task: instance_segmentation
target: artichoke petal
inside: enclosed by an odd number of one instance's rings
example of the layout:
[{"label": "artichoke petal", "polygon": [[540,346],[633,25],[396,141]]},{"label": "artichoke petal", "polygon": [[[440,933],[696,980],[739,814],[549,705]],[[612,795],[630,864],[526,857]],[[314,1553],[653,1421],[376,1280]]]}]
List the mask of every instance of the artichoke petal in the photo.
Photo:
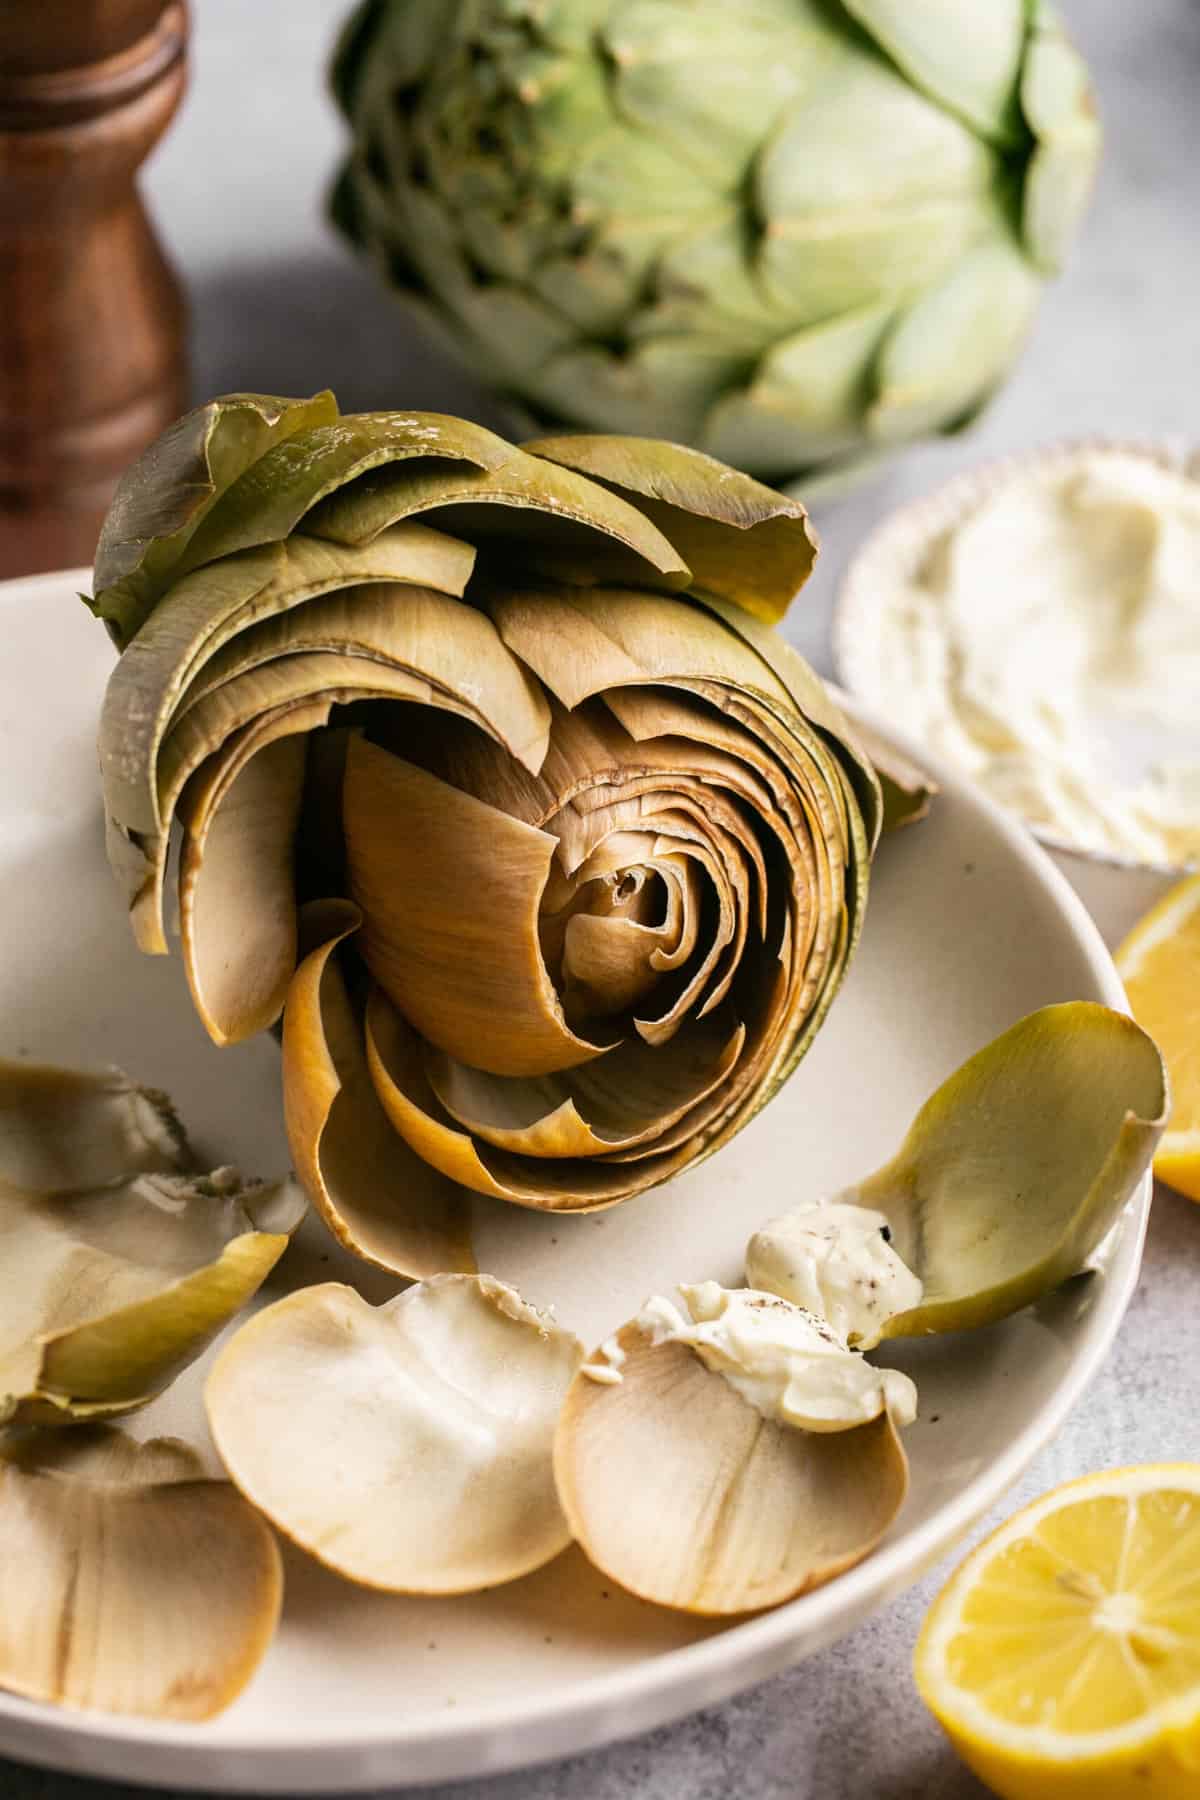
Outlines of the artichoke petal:
[{"label": "artichoke petal", "polygon": [[899,0],[843,0],[847,9],[916,86],[952,111],[982,135],[1008,148],[1021,140],[1021,121],[1017,101],[1017,85],[1026,36],[1027,0],[994,0],[987,8],[967,14],[956,0],[925,0],[918,8]]},{"label": "artichoke petal", "polygon": [[1034,8],[1034,22],[1021,84],[1021,107],[1037,142],[1025,179],[1022,219],[1023,238],[1037,267],[1056,274],[1078,229],[1093,184],[1102,136],[1086,68],[1049,7],[1039,3]]},{"label": "artichoke petal", "polygon": [[564,438],[544,438],[526,446],[530,453],[574,469],[623,495],[633,495],[640,510],[655,522],[688,562],[694,585],[741,607],[770,624],[779,620],[812,571],[818,547],[803,507],[703,454],[680,445],[655,445],[651,465],[645,440],[582,435]]},{"label": "artichoke petal", "polygon": [[162,1103],[115,1074],[94,1076],[0,1064],[0,1151],[0,1227],[9,1277],[0,1342],[0,1414],[9,1423],[53,1423],[130,1411],[163,1390],[255,1292],[281,1255],[306,1208],[294,1183],[252,1184],[228,1168],[206,1177],[180,1173],[185,1150],[177,1126],[161,1127]]},{"label": "artichoke petal", "polygon": [[235,1484],[285,1535],[352,1582],[391,1592],[452,1594],[493,1586],[540,1567],[566,1548],[570,1535],[556,1497],[551,1460],[555,1419],[583,1350],[576,1337],[523,1302],[514,1290],[486,1275],[445,1274],[414,1286],[377,1309],[351,1289],[330,1283],[298,1291],[260,1313],[226,1345],[208,1380],[205,1399],[214,1441]]},{"label": "artichoke petal", "polygon": [[178,1440],[158,1439],[140,1445],[109,1427],[27,1436],[0,1456],[0,1583],[6,1599],[0,1621],[0,1685],[27,1698],[84,1709],[170,1721],[207,1720],[234,1700],[256,1671],[273,1637],[282,1601],[282,1562],[270,1529],[228,1483],[206,1479],[200,1457]]},{"label": "artichoke petal", "polygon": [[300,1180],[337,1241],[375,1265],[413,1279],[444,1270],[474,1271],[468,1205],[461,1191],[442,1177],[431,1163],[415,1157],[389,1124],[372,1085],[355,1008],[337,957],[338,947],[359,929],[361,914],[347,902],[313,902],[302,920],[302,935],[319,941],[297,968],[285,1006],[283,1032],[284,1117],[292,1154]]},{"label": "artichoke petal", "polygon": [[1114,1222],[1149,1164],[1168,1111],[1166,1079],[1158,1049],[1129,1017],[1092,1002],[1069,1002],[1035,1011],[968,1060],[921,1107],[896,1157],[842,1197],[886,1214],[897,1253],[925,1285],[921,1305],[890,1320],[883,1334],[890,1337],[978,1326],[1020,1309],[1079,1272]]},{"label": "artichoke petal", "polygon": [[574,1535],[591,1561],[620,1584],[646,1600],[698,1614],[725,1616],[776,1605],[831,1579],[869,1554],[897,1513],[907,1490],[907,1458],[887,1412],[867,1424],[834,1433],[801,1431],[764,1417],[684,1343],[653,1344],[635,1323],[616,1333],[621,1379],[609,1385],[578,1374],[567,1393],[555,1438],[554,1465],[559,1496]]},{"label": "artichoke petal", "polygon": [[305,401],[252,394],[228,395],[184,415],[134,463],[121,480],[100,535],[95,562],[93,608],[122,650],[134,637],[177,572],[193,536],[219,498],[259,456],[286,437],[337,417],[336,400],[327,390]]}]

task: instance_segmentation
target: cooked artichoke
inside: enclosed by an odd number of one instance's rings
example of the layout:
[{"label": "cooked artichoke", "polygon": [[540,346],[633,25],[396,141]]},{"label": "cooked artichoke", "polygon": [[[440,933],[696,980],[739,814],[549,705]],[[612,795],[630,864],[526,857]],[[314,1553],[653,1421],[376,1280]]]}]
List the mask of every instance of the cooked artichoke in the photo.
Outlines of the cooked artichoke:
[{"label": "cooked artichoke", "polygon": [[0,1424],[67,1424],[116,1416],[145,1405],[195,1359],[258,1288],[278,1260],[305,1211],[304,1197],[294,1182],[248,1183],[233,1168],[195,1176],[181,1128],[163,1095],[140,1088],[115,1069],[94,1074],[0,1061],[0,1229],[4,1301],[0,1323]]},{"label": "cooked artichoke", "polygon": [[382,0],[367,0],[350,15],[335,62],[334,85],[354,138],[333,206],[340,225],[437,337],[536,417],[595,429],[672,436],[778,483],[870,461],[902,441],[969,421],[1008,372],[1028,331],[1044,278],[1060,266],[1087,200],[1100,139],[1087,74],[1046,0],[923,0]]},{"label": "cooked artichoke", "polygon": [[571,437],[518,450],[480,427],[429,413],[333,417],[333,403],[235,395],[191,414],[127,474],[99,544],[93,605],[124,649],[105,698],[100,741],[112,858],[143,949],[164,952],[163,889],[172,819],[183,822],[179,896],[184,958],[196,1007],[215,1042],[234,1043],[284,1017],[284,1074],[292,1155],[315,1200],[343,1242],[411,1277],[472,1267],[460,1187],[539,1209],[606,1206],[652,1186],[727,1140],[786,1079],[818,1029],[857,940],[881,806],[874,772],[815,676],[770,629],[810,569],[815,550],[801,506],[690,450],[636,439]]}]

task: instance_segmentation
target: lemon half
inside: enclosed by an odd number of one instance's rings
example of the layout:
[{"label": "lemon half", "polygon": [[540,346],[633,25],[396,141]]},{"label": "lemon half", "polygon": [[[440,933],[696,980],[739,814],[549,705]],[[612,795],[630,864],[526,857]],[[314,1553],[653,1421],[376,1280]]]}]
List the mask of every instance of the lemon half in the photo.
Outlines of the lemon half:
[{"label": "lemon half", "polygon": [[1138,924],[1116,952],[1116,965],[1124,981],[1134,1017],[1157,1042],[1167,1065],[1172,1097],[1172,1111],[1167,1132],[1163,1136],[1153,1163],[1156,1176],[1191,1199],[1200,1201],[1200,874],[1175,886]]},{"label": "lemon half", "polygon": [[1064,1485],[1019,1512],[967,1557],[938,1596],[925,1621],[914,1655],[919,1692],[969,1767],[1004,1800],[1196,1800],[1200,1793],[1200,1464],[1169,1464],[1102,1472]]}]

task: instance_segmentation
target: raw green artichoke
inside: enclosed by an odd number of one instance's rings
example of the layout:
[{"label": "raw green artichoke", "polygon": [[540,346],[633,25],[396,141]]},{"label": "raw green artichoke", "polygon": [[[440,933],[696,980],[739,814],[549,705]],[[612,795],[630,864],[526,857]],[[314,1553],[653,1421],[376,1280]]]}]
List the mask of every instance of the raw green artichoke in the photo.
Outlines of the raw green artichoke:
[{"label": "raw green artichoke", "polygon": [[737,0],[365,0],[346,25],[335,63],[334,86],[355,137],[334,201],[335,218],[435,328],[492,383],[543,421],[684,440],[776,484],[869,461],[894,444],[969,421],[1008,371],[1030,324],[1043,277],[1057,269],[1086,203],[1100,140],[1086,70],[1043,0]]}]

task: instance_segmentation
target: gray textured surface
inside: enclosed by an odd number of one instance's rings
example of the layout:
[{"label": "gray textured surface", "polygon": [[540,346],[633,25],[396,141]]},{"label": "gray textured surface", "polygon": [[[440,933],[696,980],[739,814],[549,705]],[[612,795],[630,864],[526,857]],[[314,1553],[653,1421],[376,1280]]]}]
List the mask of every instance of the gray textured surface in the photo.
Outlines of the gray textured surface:
[{"label": "gray textured surface", "polygon": [[[247,387],[294,393],[332,384],[344,407],[404,405],[487,414],[472,388],[428,351],[411,343],[405,321],[328,235],[320,208],[341,132],[323,93],[322,70],[337,8],[327,0],[198,0],[192,97],[147,177],[152,200],[193,295],[197,392]],[[1086,236],[1069,274],[1050,294],[1020,373],[973,435],[909,453],[883,482],[817,515],[825,542],[824,566],[788,631],[818,665],[827,669],[828,607],[837,570],[881,513],[971,462],[1008,449],[1095,431],[1200,436],[1197,402],[1200,338],[1200,215],[1195,174],[1200,164],[1200,6],[1189,0],[1061,0],[1094,69],[1108,132],[1107,160]],[[985,1791],[957,1765],[915,1697],[908,1672],[912,1642],[944,1568],[833,1650],[722,1707],[623,1746],[546,1769],[439,1791],[468,1800],[864,1800],[973,1800]],[[1194,1371],[1200,1364],[1200,1312],[1194,1296],[1200,1257],[1200,1215],[1184,1201],[1162,1192],[1156,1201],[1142,1283],[1108,1369],[1002,1510],[1066,1478],[1103,1465],[1200,1457]],[[113,1800],[139,1791],[0,1764],[3,1800]]]}]

